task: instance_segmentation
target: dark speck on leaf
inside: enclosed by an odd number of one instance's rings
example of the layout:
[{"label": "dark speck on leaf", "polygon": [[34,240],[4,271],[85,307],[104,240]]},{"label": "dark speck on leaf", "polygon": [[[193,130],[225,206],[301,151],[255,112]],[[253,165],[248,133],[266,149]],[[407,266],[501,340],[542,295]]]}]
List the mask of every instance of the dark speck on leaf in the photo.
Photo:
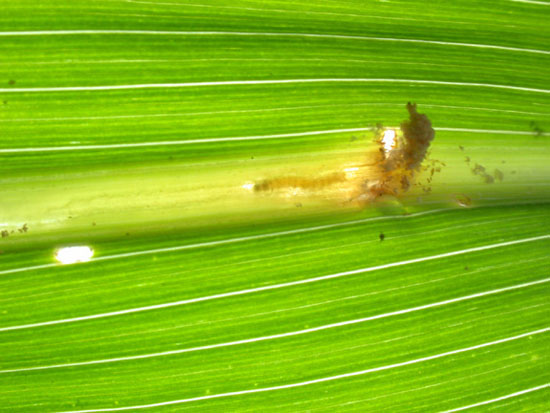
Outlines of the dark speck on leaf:
[{"label": "dark speck on leaf", "polygon": [[380,233],[379,237],[380,241],[384,241],[385,238],[385,234],[384,233]]},{"label": "dark speck on leaf", "polygon": [[9,80],[8,84],[10,85],[14,85],[16,82],[16,81],[12,79],[13,80]]},{"label": "dark speck on leaf", "polygon": [[536,136],[542,136],[544,135],[544,131],[536,122],[532,121],[530,123],[531,130],[532,129]]}]

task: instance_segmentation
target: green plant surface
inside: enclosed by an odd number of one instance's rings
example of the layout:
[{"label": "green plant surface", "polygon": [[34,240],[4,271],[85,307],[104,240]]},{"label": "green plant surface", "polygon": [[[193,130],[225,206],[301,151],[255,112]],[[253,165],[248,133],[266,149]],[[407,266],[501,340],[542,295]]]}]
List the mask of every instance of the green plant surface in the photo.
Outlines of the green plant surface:
[{"label": "green plant surface", "polygon": [[[547,411],[550,397],[549,318],[550,184],[548,6],[539,1],[329,1],[288,2],[268,1],[56,1],[0,1],[0,231],[5,231],[0,239],[0,412],[161,411],[255,412],[372,411]],[[410,101],[429,116],[437,133],[424,171],[417,173],[417,185],[399,199],[386,196],[372,203],[359,203],[342,191],[303,193],[254,192],[245,188],[261,180],[295,175],[318,177],[364,164],[378,147],[373,141],[374,125],[396,127],[407,118],[405,104]],[[76,244],[91,245],[95,254],[90,262],[62,266],[53,259],[56,248]],[[473,170],[478,164],[496,178],[490,183]],[[433,161],[442,169],[430,175]]]}]

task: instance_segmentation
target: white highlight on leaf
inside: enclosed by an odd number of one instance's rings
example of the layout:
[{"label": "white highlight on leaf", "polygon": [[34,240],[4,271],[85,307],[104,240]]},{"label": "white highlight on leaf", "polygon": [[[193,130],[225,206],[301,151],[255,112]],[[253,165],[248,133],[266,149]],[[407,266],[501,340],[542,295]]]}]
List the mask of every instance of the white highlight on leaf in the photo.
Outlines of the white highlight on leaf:
[{"label": "white highlight on leaf", "polygon": [[357,175],[357,171],[360,169],[357,167],[350,167],[344,169],[345,175],[347,179],[352,179],[356,177]]},{"label": "white highlight on leaf", "polygon": [[550,3],[548,2],[532,0],[509,0],[513,2],[532,4],[537,5],[550,6]]},{"label": "white highlight on leaf", "polygon": [[[487,245],[418,258],[348,271],[311,278],[247,289],[187,299],[179,301],[159,304],[85,316],[14,326],[0,328],[0,332],[7,331],[24,329],[76,322],[148,311],[161,309],[207,301],[278,289],[333,279],[391,268],[417,263],[482,251],[546,239],[550,239],[550,234],[540,236]],[[137,255],[129,252],[126,256]]]},{"label": "white highlight on leaf", "polygon": [[251,389],[196,397],[143,405],[101,409],[94,409],[58,412],[61,413],[86,413],[99,412],[120,411],[138,409],[144,409],[156,407],[180,404],[198,401],[266,392],[300,387],[337,380],[364,375],[420,363],[484,348],[548,332],[550,328],[545,328],[518,335],[480,344],[473,346],[450,351],[434,355],[407,361],[383,366],[327,377],[289,384],[270,387]]},{"label": "white highlight on leaf", "polygon": [[384,146],[384,150],[387,152],[391,151],[395,144],[395,140],[396,134],[395,130],[391,129],[387,129],[389,130],[385,130],[382,138],[382,142]]},{"label": "white highlight on leaf", "polygon": [[[180,245],[171,247],[151,249],[97,257],[92,262],[139,256],[169,252],[173,252],[191,249],[216,246],[248,241],[255,240],[265,239],[282,236],[305,233],[360,224],[374,221],[392,219],[403,219],[412,218],[434,213],[449,211],[449,209],[443,208],[420,212],[408,215],[393,215],[367,218],[363,219],[336,223],[311,227],[299,228],[291,230],[240,237],[205,242],[193,244]],[[54,267],[58,265],[49,263],[51,264],[46,264],[2,270],[0,271],[0,275],[4,275]],[[1,327],[0,331],[3,331]]]},{"label": "white highlight on leaf", "polygon": [[57,250],[55,254],[55,258],[62,264],[73,264],[79,262],[85,262],[90,261],[93,256],[94,252],[92,248],[88,246],[72,246],[68,247],[64,247]]}]

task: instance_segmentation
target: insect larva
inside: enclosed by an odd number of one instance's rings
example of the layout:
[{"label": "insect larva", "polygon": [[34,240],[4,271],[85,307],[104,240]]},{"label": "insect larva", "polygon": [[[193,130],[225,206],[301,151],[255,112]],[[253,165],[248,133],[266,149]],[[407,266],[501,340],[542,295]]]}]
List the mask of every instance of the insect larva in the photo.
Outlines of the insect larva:
[{"label": "insect larva", "polygon": [[267,191],[271,191],[283,189],[294,188],[306,190],[318,190],[334,184],[342,182],[346,180],[345,174],[343,173],[334,173],[316,178],[312,178],[293,176],[282,177],[265,180],[259,182],[254,185],[254,191],[258,192]]}]

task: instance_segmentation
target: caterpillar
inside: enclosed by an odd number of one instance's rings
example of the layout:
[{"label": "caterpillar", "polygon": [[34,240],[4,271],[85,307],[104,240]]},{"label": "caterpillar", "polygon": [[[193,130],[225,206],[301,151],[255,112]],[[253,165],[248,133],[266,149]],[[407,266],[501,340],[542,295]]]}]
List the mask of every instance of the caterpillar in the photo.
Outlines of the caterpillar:
[{"label": "caterpillar", "polygon": [[337,172],[316,178],[312,178],[293,176],[282,177],[264,180],[254,184],[253,188],[255,192],[273,191],[276,190],[292,188],[306,190],[318,190],[334,184],[343,182],[346,180],[346,176],[344,172]]}]

